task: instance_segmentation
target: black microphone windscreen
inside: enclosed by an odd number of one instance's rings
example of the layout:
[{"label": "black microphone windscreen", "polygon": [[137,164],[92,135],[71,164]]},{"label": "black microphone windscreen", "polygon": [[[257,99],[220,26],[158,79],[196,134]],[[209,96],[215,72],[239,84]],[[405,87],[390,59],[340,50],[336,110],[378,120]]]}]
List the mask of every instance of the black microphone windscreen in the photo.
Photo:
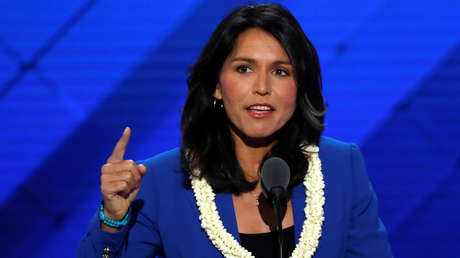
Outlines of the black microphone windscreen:
[{"label": "black microphone windscreen", "polygon": [[271,157],[265,161],[262,167],[261,172],[261,179],[262,187],[264,191],[264,195],[267,197],[267,193],[265,191],[270,191],[274,187],[282,187],[286,191],[289,183],[290,177],[290,171],[289,167],[286,162],[282,159],[278,157]]}]

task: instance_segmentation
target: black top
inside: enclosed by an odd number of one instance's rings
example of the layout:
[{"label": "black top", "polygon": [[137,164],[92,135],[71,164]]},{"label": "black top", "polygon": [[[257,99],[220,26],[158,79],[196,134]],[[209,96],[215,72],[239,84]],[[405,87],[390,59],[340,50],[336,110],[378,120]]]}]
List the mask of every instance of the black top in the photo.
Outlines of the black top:
[{"label": "black top", "polygon": [[[272,258],[278,258],[279,251],[278,246],[278,241],[277,232],[276,231],[272,232],[255,234],[245,234],[241,233],[239,234],[242,246],[252,253],[255,257]],[[283,253],[284,257],[289,257],[294,249],[295,245],[295,241],[294,226],[292,226],[287,228],[283,229]]]}]

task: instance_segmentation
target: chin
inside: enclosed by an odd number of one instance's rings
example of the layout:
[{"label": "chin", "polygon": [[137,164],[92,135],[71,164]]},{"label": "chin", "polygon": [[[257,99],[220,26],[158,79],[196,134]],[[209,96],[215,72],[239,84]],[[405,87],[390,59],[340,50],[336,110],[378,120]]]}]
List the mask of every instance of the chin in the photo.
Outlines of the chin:
[{"label": "chin", "polygon": [[235,134],[240,138],[247,143],[268,143],[272,142],[273,138],[274,135],[277,130],[278,129],[270,127],[264,126],[257,126],[243,127],[239,128],[232,124],[231,125],[231,129],[233,132]]},{"label": "chin", "polygon": [[257,131],[259,132],[255,132],[246,134],[247,137],[250,138],[269,138],[274,134],[272,133],[267,132],[263,132]]},{"label": "chin", "polygon": [[267,128],[265,128],[261,130],[251,130],[243,131],[243,135],[248,138],[255,139],[253,140],[258,140],[271,139],[274,134],[277,131],[275,130],[267,130]]}]

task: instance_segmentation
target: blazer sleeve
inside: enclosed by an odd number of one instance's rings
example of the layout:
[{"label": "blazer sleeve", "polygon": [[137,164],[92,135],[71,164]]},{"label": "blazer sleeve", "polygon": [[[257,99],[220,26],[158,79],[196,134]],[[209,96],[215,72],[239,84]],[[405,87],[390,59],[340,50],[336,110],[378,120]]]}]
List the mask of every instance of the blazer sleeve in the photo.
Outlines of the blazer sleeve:
[{"label": "blazer sleeve", "polygon": [[366,257],[373,258],[383,258],[392,257],[391,249],[388,241],[386,229],[378,215],[378,205],[376,195],[369,180],[362,155],[357,145],[351,143],[352,185],[352,203],[351,220],[349,226],[348,234],[346,242],[346,258],[362,258]]},{"label": "blazer sleeve", "polygon": [[154,257],[161,251],[160,238],[158,233],[150,218],[141,212],[142,204],[138,199],[131,204],[130,217],[131,217],[127,226],[123,227],[115,233],[107,232],[100,229],[100,223],[97,212],[90,223],[90,226],[88,231],[82,239],[78,248],[78,258],[103,257],[104,251],[108,253],[110,258],[123,257]]}]

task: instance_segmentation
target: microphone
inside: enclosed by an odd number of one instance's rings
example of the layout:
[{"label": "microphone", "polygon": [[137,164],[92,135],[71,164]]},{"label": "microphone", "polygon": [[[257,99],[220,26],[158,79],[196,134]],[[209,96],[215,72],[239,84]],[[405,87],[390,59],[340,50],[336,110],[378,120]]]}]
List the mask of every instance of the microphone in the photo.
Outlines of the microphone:
[{"label": "microphone", "polygon": [[290,171],[289,167],[286,162],[282,159],[278,157],[271,157],[265,161],[262,167],[260,180],[263,193],[266,199],[270,201],[280,201],[284,196],[288,186],[290,178]]},{"label": "microphone", "polygon": [[274,207],[275,215],[277,219],[278,229],[279,258],[283,258],[283,245],[282,222],[281,206],[284,205],[284,200],[286,195],[287,189],[290,179],[290,171],[289,167],[286,162],[282,159],[277,157],[271,157],[265,161],[262,167],[261,172],[260,182],[263,193],[266,199],[270,201]]}]

